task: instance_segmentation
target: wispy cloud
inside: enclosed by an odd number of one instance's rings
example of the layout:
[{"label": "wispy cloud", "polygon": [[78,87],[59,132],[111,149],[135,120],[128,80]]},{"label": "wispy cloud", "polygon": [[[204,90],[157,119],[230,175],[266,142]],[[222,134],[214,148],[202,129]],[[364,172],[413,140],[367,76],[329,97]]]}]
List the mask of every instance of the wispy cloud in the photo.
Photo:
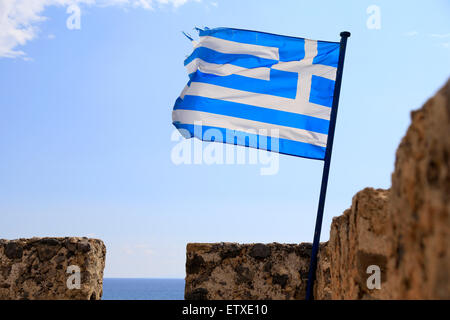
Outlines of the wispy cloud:
[{"label": "wispy cloud", "polygon": [[[445,42],[438,43],[438,46],[446,49],[450,49],[450,41],[442,40],[445,39],[450,38],[450,33],[444,33],[440,34],[436,33],[433,33],[429,34],[424,34],[421,36],[428,38],[428,39],[432,38],[437,39],[442,39],[440,40]],[[419,35],[419,32],[415,31],[408,31],[410,32],[406,32],[402,35],[409,37],[414,37]]]},{"label": "wispy cloud", "polygon": [[417,36],[419,33],[416,31],[410,31],[408,32],[407,32],[403,35],[410,37]]},{"label": "wispy cloud", "polygon": [[436,38],[444,39],[445,38],[450,38],[450,33],[446,33],[448,34],[430,34],[431,37]]},{"label": "wispy cloud", "polygon": [[[191,0],[0,0],[0,57],[14,58],[26,56],[25,52],[18,48],[37,37],[39,32],[38,25],[47,19],[42,15],[46,8],[52,6],[61,6],[66,7],[73,4],[78,5],[106,7],[104,6],[123,6],[135,8],[140,8],[148,10],[153,10],[155,5],[163,6],[170,5],[176,8]],[[201,0],[194,0],[198,2]]]},{"label": "wispy cloud", "polygon": [[446,49],[450,49],[450,41],[444,39],[450,38],[450,33],[445,33],[439,34],[435,33],[433,34],[429,34],[429,37],[437,39],[441,40],[439,41],[445,41],[440,43],[439,42],[438,46]]}]

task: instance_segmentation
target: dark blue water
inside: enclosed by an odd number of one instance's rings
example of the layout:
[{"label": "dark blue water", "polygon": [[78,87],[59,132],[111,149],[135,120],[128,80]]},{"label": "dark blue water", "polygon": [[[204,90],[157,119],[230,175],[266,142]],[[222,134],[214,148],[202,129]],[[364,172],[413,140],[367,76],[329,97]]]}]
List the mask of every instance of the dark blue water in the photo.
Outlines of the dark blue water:
[{"label": "dark blue water", "polygon": [[171,279],[125,278],[103,278],[103,300],[184,300],[184,293],[185,279]]}]

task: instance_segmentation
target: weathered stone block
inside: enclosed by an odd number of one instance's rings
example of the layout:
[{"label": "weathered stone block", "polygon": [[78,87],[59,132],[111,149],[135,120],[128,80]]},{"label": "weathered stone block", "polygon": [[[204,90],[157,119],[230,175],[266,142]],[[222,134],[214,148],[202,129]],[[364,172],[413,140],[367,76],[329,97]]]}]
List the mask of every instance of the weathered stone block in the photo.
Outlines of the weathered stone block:
[{"label": "weathered stone block", "polygon": [[[389,190],[366,188],[355,195],[350,209],[346,210],[342,216],[334,218],[331,226],[330,237],[327,247],[327,257],[323,260],[329,260],[328,267],[330,278],[329,292],[324,293],[326,297],[317,291],[317,297],[323,299],[327,298],[338,299],[376,299],[383,298],[388,289],[384,286],[379,290],[370,290],[367,286],[367,279],[371,274],[367,274],[367,268],[372,265],[380,266],[382,282],[386,280],[386,263],[390,248],[387,229],[389,222],[387,210]],[[319,262],[319,270],[323,269]]]},{"label": "weathered stone block", "polygon": [[[100,299],[102,295],[103,271],[105,264],[106,247],[101,240],[84,238],[75,238],[38,238],[11,240],[0,239],[0,300],[9,299],[89,299],[93,300]],[[72,274],[66,272],[69,266],[78,266],[80,271],[80,288],[69,289],[66,282]]]},{"label": "weathered stone block", "polygon": [[185,299],[304,299],[311,252],[311,244],[281,244],[277,243],[263,244],[247,244],[227,243],[207,244],[189,243],[187,249]]},{"label": "weathered stone block", "polygon": [[393,289],[390,298],[399,299],[450,299],[450,80],[433,98],[428,100],[422,108],[412,113],[412,122],[397,151],[395,169],[392,175],[391,197],[389,203],[390,224],[388,230],[392,247],[388,259],[388,272],[389,282]]}]

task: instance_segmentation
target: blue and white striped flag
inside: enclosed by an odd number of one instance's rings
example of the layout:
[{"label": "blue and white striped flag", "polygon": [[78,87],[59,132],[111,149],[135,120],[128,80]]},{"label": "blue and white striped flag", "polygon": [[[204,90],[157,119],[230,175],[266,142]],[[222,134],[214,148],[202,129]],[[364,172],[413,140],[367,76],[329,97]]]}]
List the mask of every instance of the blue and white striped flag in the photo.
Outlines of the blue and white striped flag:
[{"label": "blue and white striped flag", "polygon": [[[194,50],[184,63],[189,75],[190,80],[176,101],[172,116],[174,125],[186,138],[195,137],[205,141],[215,141],[247,146],[292,155],[315,159],[324,159],[327,141],[340,46],[338,42],[319,41],[230,28],[199,29],[199,41],[193,41]],[[274,138],[269,132],[278,132],[276,149],[271,142]],[[219,134],[204,134],[206,129],[214,129]]]}]

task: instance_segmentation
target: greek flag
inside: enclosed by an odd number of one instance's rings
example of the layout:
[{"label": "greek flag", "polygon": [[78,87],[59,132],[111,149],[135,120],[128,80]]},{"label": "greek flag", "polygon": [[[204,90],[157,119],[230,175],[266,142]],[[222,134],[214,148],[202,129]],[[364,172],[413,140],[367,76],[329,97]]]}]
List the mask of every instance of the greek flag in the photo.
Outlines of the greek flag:
[{"label": "greek flag", "polygon": [[[245,146],[297,156],[324,160],[339,56],[339,43],[313,40],[278,35],[261,32],[228,28],[198,29],[199,41],[193,41],[194,49],[191,55],[187,57],[184,63],[189,75],[188,83],[175,103],[172,115],[174,125],[185,138],[195,137],[204,141],[213,141]],[[274,148],[274,139],[278,140]]]}]

